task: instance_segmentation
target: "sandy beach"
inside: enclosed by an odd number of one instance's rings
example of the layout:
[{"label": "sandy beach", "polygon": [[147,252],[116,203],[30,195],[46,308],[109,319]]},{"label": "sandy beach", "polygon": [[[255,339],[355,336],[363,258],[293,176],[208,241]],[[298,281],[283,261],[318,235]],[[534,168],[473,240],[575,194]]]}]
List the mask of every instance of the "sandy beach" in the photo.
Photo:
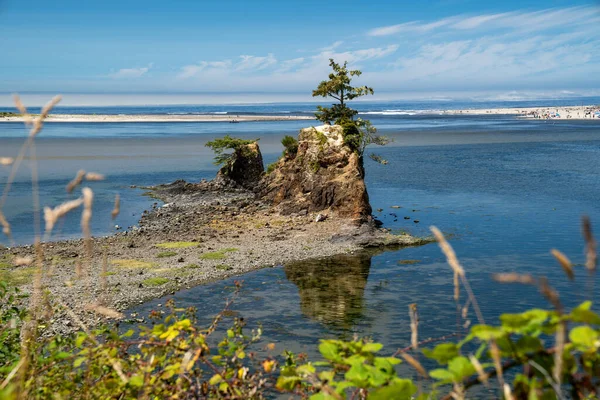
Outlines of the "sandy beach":
[{"label": "sandy beach", "polygon": [[577,106],[551,107],[512,108],[480,109],[444,110],[442,114],[457,115],[518,115],[519,117],[528,118],[562,120],[571,119],[584,120],[593,120],[600,121],[600,106]]},{"label": "sandy beach", "polygon": [[[314,120],[313,116],[298,116],[288,115],[284,116],[270,115],[211,115],[207,114],[203,115],[188,115],[150,114],[128,115],[121,114],[115,115],[108,114],[104,115],[92,114],[52,114],[44,121],[50,123],[54,122],[71,123],[143,123],[153,122],[233,122],[276,121],[301,120]],[[23,118],[19,116],[9,116],[5,117],[0,117],[0,122],[23,122]]]}]

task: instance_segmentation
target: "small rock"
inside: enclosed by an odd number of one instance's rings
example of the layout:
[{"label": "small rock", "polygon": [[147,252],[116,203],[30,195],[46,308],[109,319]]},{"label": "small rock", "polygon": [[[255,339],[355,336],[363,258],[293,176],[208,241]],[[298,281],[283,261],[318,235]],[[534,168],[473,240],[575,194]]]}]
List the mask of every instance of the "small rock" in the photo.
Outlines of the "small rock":
[{"label": "small rock", "polygon": [[321,222],[326,220],[327,219],[327,215],[323,214],[318,214],[316,217],[315,222]]}]

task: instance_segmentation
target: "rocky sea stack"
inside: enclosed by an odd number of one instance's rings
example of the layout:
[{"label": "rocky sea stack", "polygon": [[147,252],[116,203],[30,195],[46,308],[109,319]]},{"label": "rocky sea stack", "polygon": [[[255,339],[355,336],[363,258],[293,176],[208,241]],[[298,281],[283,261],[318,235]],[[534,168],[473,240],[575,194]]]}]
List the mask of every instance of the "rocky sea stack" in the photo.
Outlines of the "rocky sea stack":
[{"label": "rocky sea stack", "polygon": [[250,190],[256,190],[258,184],[264,172],[263,159],[257,141],[249,144],[245,144],[236,149],[231,156],[230,160],[221,167],[215,179],[215,183],[220,186],[229,187],[240,187]]},{"label": "rocky sea stack", "polygon": [[259,197],[274,206],[276,211],[284,215],[315,213],[322,212],[330,216],[353,220],[358,224],[371,221],[371,208],[364,180],[364,167],[358,153],[345,144],[342,127],[337,125],[325,125],[302,129],[298,138],[298,147],[295,153],[287,152],[277,163],[274,169],[262,179]]}]

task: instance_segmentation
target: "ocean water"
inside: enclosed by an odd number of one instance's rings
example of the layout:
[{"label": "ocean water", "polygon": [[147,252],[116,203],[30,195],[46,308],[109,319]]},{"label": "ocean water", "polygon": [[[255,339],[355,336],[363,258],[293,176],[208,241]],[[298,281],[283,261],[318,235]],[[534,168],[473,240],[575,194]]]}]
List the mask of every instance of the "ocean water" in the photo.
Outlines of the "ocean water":
[{"label": "ocean water", "polygon": [[[405,110],[443,109],[434,104],[373,104],[362,110],[382,132],[395,139],[389,147],[373,149],[390,161],[385,167],[366,159],[367,188],[376,217],[388,228],[426,236],[433,224],[449,235],[479,301],[486,322],[494,322],[501,312],[518,312],[534,306],[547,306],[533,287],[497,284],[490,278],[493,273],[516,272],[547,276],[560,292],[564,303],[571,306],[582,300],[598,277],[589,277],[582,266],[584,258],[580,224],[582,214],[590,216],[595,226],[600,226],[600,121],[552,121],[518,120],[510,116],[459,116],[431,115]],[[244,281],[243,291],[232,309],[252,327],[263,325],[265,342],[276,342],[278,351],[288,349],[315,354],[318,337],[372,336],[391,350],[408,345],[410,338],[408,304],[419,304],[421,337],[432,337],[460,331],[453,299],[452,274],[436,244],[394,251],[338,257],[260,270],[238,277],[178,292],[173,296],[180,306],[196,306],[201,319],[208,322],[231,296],[234,279]],[[97,194],[92,228],[97,236],[115,231],[114,224],[126,227],[136,224],[141,212],[155,202],[130,185],[142,186],[167,182],[181,178],[192,181],[212,177],[217,172],[204,142],[227,133],[245,138],[258,137],[266,163],[274,161],[281,152],[280,138],[307,125],[306,120],[250,123],[47,124],[37,144],[42,205],[56,205],[67,198],[63,188],[79,168],[107,174],[107,181],[90,184]],[[8,197],[4,212],[14,225],[16,243],[29,243],[32,239],[31,186],[28,160]],[[20,124],[0,124],[0,156],[14,155],[25,133]],[[553,247],[565,252],[576,265],[576,282],[569,282],[549,252]],[[60,227],[57,238],[79,236],[78,215],[70,215]],[[305,110],[287,105],[246,106],[246,112],[295,112]],[[121,193],[124,211],[114,223],[108,219],[114,194]],[[166,301],[163,297],[132,310],[145,313]],[[203,107],[202,112],[229,112],[226,107]],[[169,112],[193,112],[186,108],[168,107]],[[0,168],[0,182],[4,181],[9,171]],[[479,107],[478,102],[453,107]],[[10,245],[3,237],[0,243]]]}]

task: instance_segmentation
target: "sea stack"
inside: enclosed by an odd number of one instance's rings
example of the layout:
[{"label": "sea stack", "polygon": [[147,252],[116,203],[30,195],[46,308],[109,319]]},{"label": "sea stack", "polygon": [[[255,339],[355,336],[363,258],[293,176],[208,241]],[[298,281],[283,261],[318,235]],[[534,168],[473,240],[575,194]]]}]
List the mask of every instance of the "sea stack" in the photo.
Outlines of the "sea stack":
[{"label": "sea stack", "polygon": [[297,153],[286,153],[277,163],[274,169],[264,177],[261,183],[260,198],[270,202],[278,212],[284,215],[310,213],[325,213],[330,216],[350,219],[359,224],[371,221],[371,208],[364,180],[364,169],[362,160],[356,152],[344,143],[342,126],[336,125],[325,125],[302,129],[299,134]]},{"label": "sea stack", "polygon": [[241,187],[248,190],[255,191],[260,181],[264,171],[263,161],[261,152],[257,142],[252,143],[246,144],[235,150],[230,161],[226,163],[219,171],[215,179],[215,183],[219,186],[224,187]]}]

